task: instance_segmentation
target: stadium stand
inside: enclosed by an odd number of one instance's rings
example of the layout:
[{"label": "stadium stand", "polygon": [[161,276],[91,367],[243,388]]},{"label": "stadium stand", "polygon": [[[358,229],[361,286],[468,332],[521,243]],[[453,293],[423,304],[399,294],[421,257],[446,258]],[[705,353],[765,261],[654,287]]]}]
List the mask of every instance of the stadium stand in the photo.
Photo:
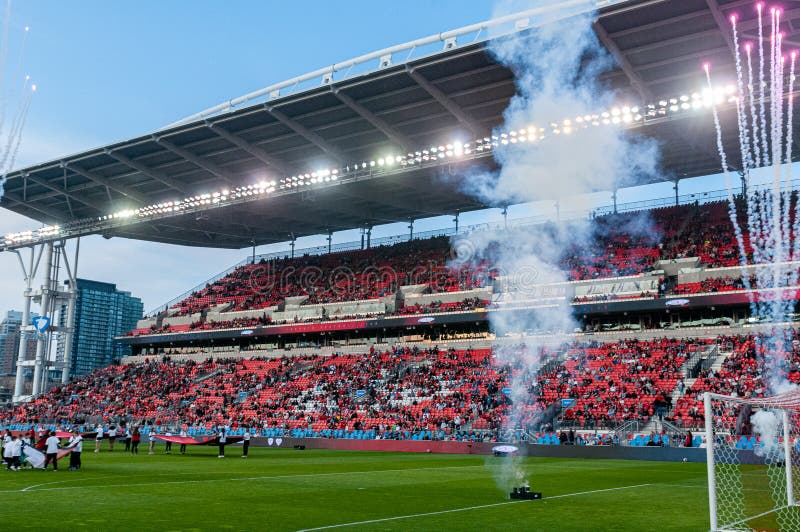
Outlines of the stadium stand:
[{"label": "stadium stand", "polygon": [[[645,215],[639,212],[600,216],[590,222],[592,236],[586,243],[565,248],[561,263],[570,281],[539,288],[523,298],[504,288],[503,278],[490,266],[491,248],[483,258],[454,263],[448,237],[436,237],[374,248],[329,254],[266,260],[242,266],[173,305],[157,318],[142,321],[132,336],[348,319],[363,317],[467,311],[477,308],[501,308],[547,299],[567,298],[574,304],[581,304],[736,291],[755,286],[755,270],[743,281],[727,205],[723,202],[653,209]],[[668,285],[661,269],[677,260],[682,270]],[[752,253],[746,245],[749,260]]]},{"label": "stadium stand", "polygon": [[[767,394],[769,387],[763,376],[768,373],[764,371],[764,350],[772,350],[773,357],[780,360],[780,372],[791,383],[800,383],[800,344],[796,330],[788,329],[782,334],[773,333],[759,337],[751,335],[732,336],[719,338],[719,343],[725,347],[724,359],[718,367],[702,371],[694,382],[690,383],[685,395],[679,399],[674,412],[674,419],[683,426],[692,427],[700,427],[704,421],[702,395],[705,391],[748,398],[761,397]],[[718,416],[727,416],[725,412],[717,412]],[[782,337],[782,341],[775,341],[775,336]]]},{"label": "stadium stand", "polygon": [[[561,263],[570,279],[522,295],[506,288],[504,278],[494,271],[488,258],[453,265],[448,238],[438,237],[371,249],[247,263],[171,307],[156,319],[144,320],[133,336],[352,319],[368,316],[412,316],[502,309],[555,300],[585,304],[742,291],[755,284],[760,265],[747,266],[744,280],[725,203],[655,209],[645,218],[636,213],[603,216],[592,221],[594,235],[587,244],[566,249]],[[285,434],[300,437],[423,439],[498,439],[500,427],[509,426],[508,381],[514,367],[494,364],[491,349],[396,347],[382,350],[355,346],[327,356],[310,348],[295,356],[241,358],[242,352],[231,348],[230,357],[175,361],[166,356],[112,366],[59,387],[5,415],[2,424],[48,423],[70,425],[119,420],[151,427],[186,425],[199,435],[220,424],[259,427],[264,435]],[[765,393],[753,335],[576,341],[546,353],[547,363],[530,386],[537,402],[523,407],[518,428],[534,433],[539,443],[561,444],[573,439],[600,444],[612,442],[602,433],[590,437],[585,431],[614,429],[634,421],[642,428],[656,418],[683,428],[699,428],[703,423],[701,395],[706,390],[749,397]],[[800,381],[800,349],[794,335],[786,340],[787,373],[793,382]],[[690,377],[698,355],[717,348],[716,364]],[[630,445],[642,445],[669,437],[628,434]],[[662,269],[667,262],[681,267],[668,286]],[[551,431],[562,426],[579,431],[578,436]]]},{"label": "stadium stand", "polygon": [[[544,300],[568,299],[573,305],[738,291],[757,287],[755,266],[748,266],[751,275],[743,280],[726,202],[653,209],[645,215],[639,212],[600,216],[591,221],[592,235],[586,243],[565,248],[561,264],[570,280],[538,288],[535,294],[518,295],[490,265],[491,247],[483,258],[454,263],[448,237],[436,237],[374,248],[329,254],[265,260],[243,265],[175,304],[156,318],[144,320],[130,335],[137,336],[362,318],[366,317],[429,314],[522,306]],[[680,271],[668,284],[661,269],[679,263]]]},{"label": "stadium stand", "polygon": [[[106,368],[65,385],[56,386],[50,392],[6,414],[3,424],[51,423],[66,426],[111,422],[123,422],[152,427],[187,426],[200,435],[219,425],[258,427],[263,434],[287,434],[299,437],[325,437],[415,439],[475,439],[499,437],[499,429],[508,422],[509,402],[506,387],[513,367],[494,363],[491,349],[420,349],[413,346],[350,354],[285,356],[278,358],[216,358],[200,362],[172,360],[168,357]],[[734,382],[757,391],[755,378],[747,380],[747,353],[752,349],[753,337],[697,339],[620,340],[611,342],[576,342],[549,349],[545,354],[550,361],[531,386],[537,402],[525,406],[519,428],[542,435],[554,426],[568,426],[579,430],[612,429],[634,419],[644,424],[657,415],[662,404],[670,420],[669,400],[683,375],[683,364],[694,354],[716,345],[734,343],[734,353],[726,363],[726,371],[713,380],[699,378],[675,406],[674,421],[693,427],[694,396],[702,389],[728,390],[725,383]],[[563,399],[570,403],[561,409]]]}]

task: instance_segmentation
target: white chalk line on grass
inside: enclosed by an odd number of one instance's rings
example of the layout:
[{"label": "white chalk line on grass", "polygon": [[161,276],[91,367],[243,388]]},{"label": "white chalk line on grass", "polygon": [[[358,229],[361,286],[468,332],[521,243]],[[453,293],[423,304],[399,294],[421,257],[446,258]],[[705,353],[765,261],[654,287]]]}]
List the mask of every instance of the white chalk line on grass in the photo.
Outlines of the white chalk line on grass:
[{"label": "white chalk line on grass", "polygon": [[[303,529],[297,532],[306,532],[371,524],[399,520],[453,513],[524,503],[533,501],[521,500],[513,500],[490,504],[459,508],[437,511],[376,519],[329,525],[311,528]],[[654,485],[649,483],[611,488],[585,491],[552,496],[542,499],[544,501],[555,499],[607,492],[646,487]]]},{"label": "white chalk line on grass", "polygon": [[[85,482],[88,480],[99,480],[109,478],[119,478],[119,475],[107,475],[88,478],[74,478],[67,480],[41,483],[28,486],[18,490],[0,490],[0,493],[12,493],[30,491],[36,488],[43,486],[76,482]],[[150,478],[154,476],[171,476],[196,475],[196,472],[174,472],[170,473],[156,473],[144,475],[127,475],[128,478],[132,478],[145,477]],[[225,472],[219,472],[217,474],[221,474]]]},{"label": "white chalk line on grass", "polygon": [[61,484],[80,481],[80,479],[71,479],[69,480],[57,481],[53,482],[49,482],[38,484],[33,485],[23,488],[17,491],[23,492],[28,491],[35,488],[48,485]]},{"label": "white chalk line on grass", "polygon": [[[0,490],[0,493],[17,493],[21,492],[84,489],[115,487],[135,487],[197,483],[208,483],[217,482],[275,480],[297,478],[322,477],[355,474],[385,473],[410,471],[414,472],[423,471],[454,470],[484,468],[484,465],[474,465],[470,466],[454,466],[411,468],[380,470],[354,471],[325,473],[314,473],[294,475],[280,475],[249,477],[239,477],[216,479],[179,480],[173,481],[115,484],[98,484],[86,486],[72,486],[36,489],[42,486],[72,482],[84,482],[96,480],[103,478],[118,478],[118,476],[111,476],[87,478],[80,478],[35,484],[20,489]],[[187,472],[177,472],[173,473],[155,473],[149,476],[185,475],[194,474]],[[137,477],[146,475],[133,475]],[[547,498],[558,498],[559,496]],[[571,470],[572,467],[565,467]]]},{"label": "white chalk line on grass", "polygon": [[[155,486],[175,484],[182,484],[212,482],[231,482],[239,480],[261,480],[297,478],[372,473],[394,473],[406,471],[435,471],[451,469],[469,469],[486,468],[485,464],[466,466],[424,467],[400,469],[385,469],[369,471],[344,471],[333,473],[312,473],[296,475],[277,475],[253,477],[245,477],[210,479],[186,480],[174,480],[163,482],[149,482],[118,484],[95,484],[88,486],[65,486],[57,488],[51,488],[35,489],[40,487],[55,484],[63,484],[69,482],[81,482],[103,478],[120,478],[118,477],[96,477],[89,479],[82,478],[35,484],[16,490],[0,490],[0,493],[17,493],[21,492],[84,489],[107,487],[111,488],[133,486]],[[555,469],[585,469],[584,465],[560,464],[547,464],[543,467]],[[196,474],[191,472],[177,472],[173,473],[154,473],[148,476],[165,476],[170,475],[175,476]],[[131,475],[131,477],[140,477],[149,475]],[[213,474],[221,474],[225,472],[217,472]]]},{"label": "white chalk line on grass", "polygon": [[[9,493],[55,491],[83,489],[127,487],[136,487],[183,484],[242,481],[261,481],[300,478],[310,478],[359,474],[390,473],[470,469],[485,469],[483,465],[476,465],[472,466],[453,466],[418,468],[388,469],[378,470],[299,474],[293,475],[282,475],[247,477],[238,477],[219,479],[204,479],[138,483],[112,484],[99,484],[84,486],[68,486],[34,489],[38,486],[45,485],[50,483],[34,485],[14,490],[0,490],[0,493]],[[96,479],[84,479],[88,481]]]}]

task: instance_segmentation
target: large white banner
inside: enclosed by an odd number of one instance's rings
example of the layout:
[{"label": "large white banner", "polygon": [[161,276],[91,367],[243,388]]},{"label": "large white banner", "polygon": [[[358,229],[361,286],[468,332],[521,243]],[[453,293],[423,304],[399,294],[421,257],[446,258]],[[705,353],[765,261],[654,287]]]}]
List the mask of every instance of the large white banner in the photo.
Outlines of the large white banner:
[{"label": "large white banner", "polygon": [[35,468],[44,468],[45,457],[44,453],[43,453],[34,447],[29,445],[23,445],[21,458],[23,462],[27,461],[29,464]]}]

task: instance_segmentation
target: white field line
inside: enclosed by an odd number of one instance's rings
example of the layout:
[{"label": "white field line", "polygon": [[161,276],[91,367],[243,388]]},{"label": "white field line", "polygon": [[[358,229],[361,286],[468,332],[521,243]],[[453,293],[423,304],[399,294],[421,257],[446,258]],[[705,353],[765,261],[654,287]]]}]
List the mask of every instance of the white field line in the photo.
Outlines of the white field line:
[{"label": "white field line", "polygon": [[[34,489],[46,485],[70,482],[78,482],[103,478],[119,478],[115,477],[96,477],[89,479],[74,479],[63,481],[42,483],[29,486],[21,489],[7,490],[0,490],[0,493],[15,493],[19,492],[98,488],[107,487],[145,486],[192,483],[220,482],[244,480],[259,480],[282,479],[357,474],[412,471],[424,471],[429,470],[433,471],[455,469],[487,468],[485,465],[475,465],[471,466],[450,466],[379,470],[344,472],[291,475],[227,478],[221,479],[208,479],[177,481],[115,484],[107,485],[74,486],[53,488]],[[566,469],[586,469],[586,465],[550,464],[539,464],[543,468]],[[173,473],[157,473],[150,475],[132,475],[135,476],[173,476],[195,474],[191,473],[177,472]]]},{"label": "white field line", "polygon": [[[517,500],[497,503],[430,512],[398,516],[354,522],[336,524],[299,530],[299,532],[306,532],[363,525],[391,521],[421,517],[446,514],[502,506],[522,503],[533,501]],[[547,497],[544,501],[563,498],[606,492],[638,488],[650,486],[655,484],[639,484],[634,485],[578,492]]]}]

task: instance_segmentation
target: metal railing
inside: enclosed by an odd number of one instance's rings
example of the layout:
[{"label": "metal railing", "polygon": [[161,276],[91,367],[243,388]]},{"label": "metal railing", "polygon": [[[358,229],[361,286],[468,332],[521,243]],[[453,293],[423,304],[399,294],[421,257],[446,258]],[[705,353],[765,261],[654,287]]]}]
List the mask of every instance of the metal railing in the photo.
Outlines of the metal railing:
[{"label": "metal railing", "polygon": [[696,377],[699,371],[703,369],[708,369],[716,358],[719,352],[718,346],[715,344],[706,349],[696,351],[684,364],[684,376],[687,378],[692,378]]},{"label": "metal railing", "polygon": [[[567,0],[554,5],[535,8],[429,36],[379,50],[348,60],[342,61],[226,101],[163,127],[167,129],[233,110],[246,104],[272,100],[293,93],[338,82],[373,71],[393,66],[395,55],[405,54],[400,64],[467,45],[520,32],[544,23],[615,5],[628,3],[632,0]],[[458,39],[464,40],[460,45]]]},{"label": "metal railing", "polygon": [[628,436],[640,432],[646,423],[638,419],[634,419],[622,423],[612,430],[618,438],[621,445],[627,445],[629,441]]}]

